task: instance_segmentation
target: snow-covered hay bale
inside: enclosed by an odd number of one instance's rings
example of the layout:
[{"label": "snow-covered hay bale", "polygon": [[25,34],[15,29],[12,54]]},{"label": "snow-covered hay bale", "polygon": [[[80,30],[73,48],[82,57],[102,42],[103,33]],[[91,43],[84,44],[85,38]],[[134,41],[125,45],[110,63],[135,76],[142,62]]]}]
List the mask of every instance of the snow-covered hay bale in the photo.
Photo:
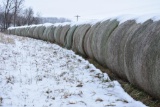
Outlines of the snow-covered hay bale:
[{"label": "snow-covered hay bale", "polygon": [[54,33],[54,38],[56,43],[59,44],[60,44],[60,35],[62,30],[62,26],[60,25],[58,26],[56,26]]},{"label": "snow-covered hay bale", "polygon": [[39,39],[38,38],[38,31],[40,27],[41,26],[36,26],[33,32],[33,38]]},{"label": "snow-covered hay bale", "polygon": [[77,27],[76,25],[75,25],[71,27],[68,32],[66,36],[65,42],[65,46],[67,49],[71,49],[72,48],[73,38],[74,33]]},{"label": "snow-covered hay bale", "polygon": [[[137,45],[139,50],[135,51],[137,52],[139,51],[136,56],[134,56],[135,63],[134,66],[134,70],[133,68],[136,77],[135,78],[141,87],[142,88],[155,97],[160,99],[160,21],[159,21],[151,24],[145,31],[141,37],[136,38],[137,40],[136,45]],[[138,76],[138,72],[136,71],[141,71]]]},{"label": "snow-covered hay bale", "polygon": [[25,26],[24,35],[26,37],[30,36],[29,35],[28,32],[29,28],[28,25],[26,28]]},{"label": "snow-covered hay bale", "polygon": [[51,26],[47,26],[43,33],[43,40],[48,41],[48,33]]},{"label": "snow-covered hay bale", "polygon": [[21,30],[20,28],[16,28],[15,32],[15,36],[16,35],[20,36],[20,31],[21,33],[20,29]]},{"label": "snow-covered hay bale", "polygon": [[[157,34],[152,32],[159,32],[149,27],[152,25],[153,28],[155,28],[155,26],[153,26],[153,21],[151,20],[149,20],[144,23],[131,35],[130,36],[127,40],[125,50],[125,72],[130,83],[131,83],[140,87],[145,90],[149,92],[151,91],[149,87],[151,87],[150,80],[157,77],[153,77],[150,75],[154,75],[155,72],[156,74],[156,67],[155,65],[148,67],[144,66],[149,62],[144,62],[147,60],[147,55],[145,54],[149,54],[151,55],[151,53],[147,53],[147,49],[150,48],[152,48],[152,45],[150,44],[150,40],[147,41],[144,40],[152,35],[151,34]],[[151,60],[152,65],[156,59],[152,60],[152,58],[147,61]],[[151,57],[153,56],[149,56],[148,57],[148,58]],[[146,69],[149,68],[149,70]],[[151,36],[153,36],[154,38],[154,35]],[[150,39],[152,40],[151,37]],[[145,44],[144,41],[146,42]],[[155,43],[156,45],[156,42]],[[148,71],[150,72],[147,72]]]},{"label": "snow-covered hay bale", "polygon": [[106,47],[105,62],[108,68],[109,68],[116,74],[122,78],[126,79],[127,81],[126,75],[124,71],[124,67],[122,70],[121,66],[123,64],[118,62],[122,62],[119,60],[123,60],[124,56],[121,54],[124,53],[120,51],[121,43],[123,40],[123,44],[125,42],[124,39],[125,41],[128,36],[127,33],[130,28],[135,24],[137,23],[133,20],[128,20],[130,21],[127,21],[119,25],[112,33],[109,37],[107,43],[105,47]]},{"label": "snow-covered hay bale", "polygon": [[[139,51],[141,43],[137,43],[140,42],[141,42],[142,36],[146,31],[146,30],[149,26],[149,25],[153,23],[152,19],[147,21],[145,23],[141,24],[139,28],[133,33],[128,37],[125,45],[125,51],[124,56],[125,54],[124,67],[125,65],[125,70],[124,70],[129,81],[130,82],[134,84],[135,84],[139,83],[136,81],[139,81],[140,83],[144,83],[140,80],[142,79],[134,80],[137,78],[141,75],[141,73],[140,75],[141,70],[137,72],[138,71],[134,71],[138,68],[135,68],[136,66],[135,62],[137,62],[136,60],[137,60],[139,59],[134,59],[134,58],[138,57],[136,56],[140,54],[138,53],[142,51],[140,49]],[[139,75],[138,77],[134,77],[137,75]],[[139,63],[140,65],[140,62],[138,62]]]},{"label": "snow-covered hay bale", "polygon": [[21,28],[21,33],[20,31],[21,35],[21,36],[25,36],[25,33],[26,27],[22,27],[24,28]]},{"label": "snow-covered hay bale", "polygon": [[91,47],[92,40],[93,36],[93,34],[95,30],[100,24],[100,22],[99,22],[95,24],[88,30],[88,32],[86,34],[85,38],[84,36],[84,45],[83,43],[84,47],[83,45],[84,49],[84,50],[87,56],[90,56],[88,57],[93,58],[93,53]]},{"label": "snow-covered hay bale", "polygon": [[95,31],[93,35],[92,48],[91,46],[93,53],[94,57],[99,63],[104,65],[105,64],[105,60],[104,60],[106,56],[105,54],[106,47],[105,47],[109,37],[114,30],[115,30],[119,23],[117,20],[111,20],[113,21],[108,20],[103,22],[95,29]]},{"label": "snow-covered hay bale", "polygon": [[88,30],[90,29],[91,25],[89,24],[83,24],[85,25],[80,25],[80,27],[78,27],[78,30],[77,28],[73,36],[73,50],[78,53],[84,56],[86,56],[85,52],[84,51],[83,42],[84,44],[84,38]]},{"label": "snow-covered hay bale", "polygon": [[7,30],[7,34],[11,34],[11,29],[8,28]]},{"label": "snow-covered hay bale", "polygon": [[51,42],[55,42],[54,36],[54,32],[56,27],[52,25],[53,26],[49,26],[47,32],[47,40]]},{"label": "snow-covered hay bale", "polygon": [[66,25],[62,27],[62,30],[60,36],[60,45],[63,46],[65,45],[65,41],[68,30],[69,32],[70,26],[71,25]]},{"label": "snow-covered hay bale", "polygon": [[34,37],[33,33],[36,27],[37,26],[31,26],[28,31],[29,37],[35,38]]},{"label": "snow-covered hay bale", "polygon": [[46,28],[45,26],[40,26],[38,30],[38,38],[42,40],[45,40],[46,36],[45,38],[45,34],[44,36],[43,34]]},{"label": "snow-covered hay bale", "polygon": [[34,38],[43,40],[43,36],[42,38],[43,34],[44,30],[45,30],[45,26],[41,25],[37,26],[36,27],[34,30],[33,34]]}]

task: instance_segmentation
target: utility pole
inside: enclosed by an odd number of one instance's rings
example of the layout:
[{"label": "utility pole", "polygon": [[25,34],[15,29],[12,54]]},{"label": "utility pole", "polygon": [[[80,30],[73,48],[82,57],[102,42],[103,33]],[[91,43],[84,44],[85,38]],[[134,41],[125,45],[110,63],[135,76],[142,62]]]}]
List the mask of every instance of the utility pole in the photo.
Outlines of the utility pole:
[{"label": "utility pole", "polygon": [[77,22],[80,16],[76,15],[78,16],[74,16],[77,17]]}]

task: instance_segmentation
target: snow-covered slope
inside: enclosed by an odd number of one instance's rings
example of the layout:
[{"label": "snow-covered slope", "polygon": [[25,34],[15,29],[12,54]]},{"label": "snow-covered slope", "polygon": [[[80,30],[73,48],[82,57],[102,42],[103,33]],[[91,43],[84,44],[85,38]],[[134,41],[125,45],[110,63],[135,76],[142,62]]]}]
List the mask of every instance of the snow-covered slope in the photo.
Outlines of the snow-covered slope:
[{"label": "snow-covered slope", "polygon": [[90,63],[79,56],[74,54],[74,52],[64,49],[54,44],[48,43],[44,41],[31,39],[32,38],[20,37],[12,35],[8,35],[0,34],[0,88],[0,97],[3,98],[1,106],[4,107],[106,107],[110,106],[119,107],[146,107],[142,103],[134,100],[125,92],[117,81],[110,81],[108,75],[103,73],[98,69],[97,69]]}]

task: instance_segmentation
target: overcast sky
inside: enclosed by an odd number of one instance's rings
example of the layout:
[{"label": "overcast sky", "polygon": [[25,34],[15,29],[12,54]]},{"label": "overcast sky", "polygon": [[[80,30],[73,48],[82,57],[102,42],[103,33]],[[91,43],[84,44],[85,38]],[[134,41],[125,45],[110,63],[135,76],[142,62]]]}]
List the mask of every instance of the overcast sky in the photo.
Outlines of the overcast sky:
[{"label": "overcast sky", "polygon": [[[25,0],[25,6],[28,7],[32,7],[36,13],[39,12],[41,16],[50,17],[65,17],[75,19],[74,15],[80,15],[81,17],[81,19],[98,19],[107,17],[109,15],[128,14],[133,14],[152,13],[160,13],[160,0]],[[0,0],[2,1],[4,0]]]}]

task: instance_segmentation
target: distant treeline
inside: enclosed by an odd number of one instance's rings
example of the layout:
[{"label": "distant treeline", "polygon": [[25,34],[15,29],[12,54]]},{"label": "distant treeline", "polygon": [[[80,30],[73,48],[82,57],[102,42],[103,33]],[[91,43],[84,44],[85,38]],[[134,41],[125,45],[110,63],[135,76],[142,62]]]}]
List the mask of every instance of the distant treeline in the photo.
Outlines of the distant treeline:
[{"label": "distant treeline", "polygon": [[41,22],[38,22],[42,24],[47,23],[54,23],[52,24],[57,23],[70,22],[71,22],[71,20],[64,18],[50,17],[40,17],[39,20]]},{"label": "distant treeline", "polygon": [[3,3],[0,4],[0,29],[1,31],[6,29],[11,26],[17,26],[30,25],[35,24],[52,23],[57,23],[66,22],[70,21],[70,20],[63,18],[57,18],[53,17],[52,19],[52,17],[48,18],[40,17],[40,15],[38,14],[35,15],[34,11],[31,7],[25,8],[24,3],[25,0],[3,0]]}]

